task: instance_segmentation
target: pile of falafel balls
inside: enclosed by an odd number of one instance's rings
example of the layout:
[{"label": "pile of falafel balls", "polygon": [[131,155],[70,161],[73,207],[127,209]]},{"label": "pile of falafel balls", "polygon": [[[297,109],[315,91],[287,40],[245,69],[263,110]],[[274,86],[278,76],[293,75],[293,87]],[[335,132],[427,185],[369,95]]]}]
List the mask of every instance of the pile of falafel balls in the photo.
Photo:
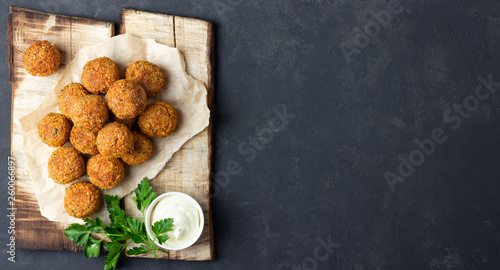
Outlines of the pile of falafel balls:
[{"label": "pile of falafel balls", "polygon": [[[58,95],[58,105],[61,113],[48,113],[38,124],[38,133],[41,140],[51,147],[58,147],[50,156],[48,164],[48,176],[57,184],[67,184],[77,180],[87,172],[90,182],[80,182],[72,184],[65,190],[64,207],[69,215],[78,218],[84,218],[92,215],[101,207],[101,196],[98,189],[110,189],[121,183],[125,177],[124,163],[132,166],[144,163],[151,157],[153,146],[150,138],[168,137],[175,129],[177,124],[177,113],[171,105],[161,101],[147,105],[147,99],[156,95],[161,91],[165,81],[161,70],[151,62],[143,61],[135,61],[126,70],[125,79],[120,79],[119,67],[109,57],[102,57],[86,62],[81,77],[82,84],[74,82],[61,89]],[[45,54],[50,55],[49,50],[56,50],[52,54],[60,54],[54,46],[47,46]],[[69,140],[73,146],[64,146]]]}]

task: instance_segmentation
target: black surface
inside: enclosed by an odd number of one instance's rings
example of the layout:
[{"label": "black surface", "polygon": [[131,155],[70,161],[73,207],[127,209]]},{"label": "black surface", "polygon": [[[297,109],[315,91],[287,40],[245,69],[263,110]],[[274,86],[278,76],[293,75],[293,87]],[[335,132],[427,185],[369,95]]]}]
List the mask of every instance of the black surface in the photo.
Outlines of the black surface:
[{"label": "black surface", "polygon": [[[402,1],[404,11],[392,18],[368,44],[346,62],[340,44],[353,40],[356,27],[362,29],[375,19],[369,13],[389,9],[385,1],[342,0],[252,1],[235,0],[173,1],[42,1],[24,1],[2,1],[0,10],[1,48],[3,59],[7,59],[7,27],[8,5],[13,5],[50,12],[93,18],[118,23],[120,9],[125,7],[204,19],[215,22],[216,29],[216,63],[215,172],[219,173],[218,193],[213,200],[216,260],[208,262],[186,262],[144,259],[122,258],[119,264],[120,269],[483,269],[500,269],[500,116],[498,91],[480,103],[455,131],[443,117],[447,110],[467,99],[479,84],[478,75],[500,82],[500,1]],[[0,219],[0,242],[4,247],[1,257],[1,269],[101,269],[103,258],[86,260],[80,253],[49,251],[17,251],[15,264],[7,261],[7,209]],[[429,139],[435,128],[441,128],[447,137],[404,182],[395,184],[393,193],[384,176],[385,172],[398,173],[399,155],[405,157],[418,148],[413,141]],[[0,202],[7,208],[7,157],[10,151],[10,103],[1,102],[0,143],[2,149]],[[7,61],[0,68],[0,100],[11,99]],[[268,128],[277,123],[274,110],[284,109],[296,117],[270,134]],[[266,144],[258,145],[253,155],[247,143],[239,152],[238,146],[264,131]],[[334,243],[326,254],[317,239]],[[235,161],[242,171],[228,169]],[[228,182],[223,182],[225,173],[233,172]]]}]

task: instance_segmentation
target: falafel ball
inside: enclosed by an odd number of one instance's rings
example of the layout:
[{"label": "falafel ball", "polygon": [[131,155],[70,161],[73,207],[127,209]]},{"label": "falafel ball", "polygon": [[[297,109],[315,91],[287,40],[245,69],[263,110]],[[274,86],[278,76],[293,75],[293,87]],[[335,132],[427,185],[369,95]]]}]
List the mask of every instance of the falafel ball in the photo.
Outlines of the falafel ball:
[{"label": "falafel ball", "polygon": [[147,98],[146,93],[140,84],[135,81],[122,79],[115,82],[111,85],[105,97],[107,104],[109,108],[117,118],[122,119],[128,119],[137,117],[141,113],[143,112],[147,104]]},{"label": "falafel ball", "polygon": [[137,117],[128,119],[120,119],[115,116],[111,111],[110,114],[110,119],[114,122],[118,122],[124,125],[131,130],[132,130],[137,122]]},{"label": "falafel ball", "polygon": [[155,96],[156,94],[160,92],[164,84],[164,77],[160,69],[154,64],[150,62],[146,61],[134,61],[127,69],[125,75],[127,79],[132,79],[140,83],[145,90],[148,98]]},{"label": "falafel ball", "polygon": [[101,196],[99,191],[92,183],[86,182],[77,182],[68,187],[65,191],[64,202],[64,206],[66,213],[73,217],[83,219],[87,217],[91,216],[96,213],[99,209],[101,204]]},{"label": "falafel ball", "polygon": [[61,146],[67,142],[70,135],[71,125],[70,121],[63,115],[58,113],[49,113],[39,122],[37,126],[38,130],[38,134],[41,140],[48,145],[52,147],[57,147]]},{"label": "falafel ball", "polygon": [[134,147],[133,151],[121,157],[122,161],[129,165],[138,165],[143,163],[148,160],[151,156],[153,147],[150,139],[144,135],[138,132],[133,132],[134,142]]},{"label": "falafel ball", "polygon": [[143,134],[152,137],[166,137],[172,133],[175,129],[177,124],[177,114],[175,109],[170,105],[164,102],[160,101],[147,105],[146,109],[139,117],[138,121],[138,125]]},{"label": "falafel ball", "polygon": [[70,140],[74,147],[79,151],[84,154],[88,154],[95,155],[99,153],[97,147],[96,142],[97,136],[97,132],[92,132],[87,129],[76,127],[72,127],[70,135]]},{"label": "falafel ball", "polygon": [[66,184],[76,180],[84,174],[85,170],[85,162],[83,158],[80,154],[74,147],[63,146],[56,149],[50,156],[48,164],[48,168],[49,178],[53,179],[54,182],[58,184]]},{"label": "falafel ball", "polygon": [[105,125],[98,133],[96,142],[99,153],[103,155],[108,157],[119,158],[131,152],[134,148],[134,141],[133,136],[131,132],[126,126],[122,124],[117,122],[113,122]]},{"label": "falafel ball", "polygon": [[110,58],[106,57],[101,57],[87,62],[84,67],[81,77],[84,87],[90,92],[94,94],[100,94],[98,93],[106,94],[107,91],[111,84],[118,80],[120,75],[118,67]]},{"label": "falafel ball", "polygon": [[28,73],[34,76],[48,76],[57,72],[58,68],[60,64],[60,53],[54,44],[48,41],[44,40],[42,41],[36,41],[27,49],[23,55],[23,61],[24,67]]},{"label": "falafel ball", "polygon": [[87,164],[87,173],[91,182],[98,187],[102,189],[109,189],[114,187],[122,182],[124,178],[124,165],[120,159],[108,157],[99,154],[90,158]]},{"label": "falafel ball", "polygon": [[58,105],[60,110],[62,114],[71,119],[70,112],[70,110],[74,103],[76,99],[77,99],[84,96],[89,95],[89,92],[85,89],[83,85],[79,83],[72,83],[67,85],[62,89],[61,90],[58,95]]},{"label": "falafel ball", "polygon": [[75,125],[76,126],[81,128],[86,129],[92,132],[96,132],[104,126],[109,117],[108,113],[108,109],[105,100],[101,96],[95,95],[88,95],[79,98],[75,101],[73,106],[71,108],[71,112],[70,114]]}]

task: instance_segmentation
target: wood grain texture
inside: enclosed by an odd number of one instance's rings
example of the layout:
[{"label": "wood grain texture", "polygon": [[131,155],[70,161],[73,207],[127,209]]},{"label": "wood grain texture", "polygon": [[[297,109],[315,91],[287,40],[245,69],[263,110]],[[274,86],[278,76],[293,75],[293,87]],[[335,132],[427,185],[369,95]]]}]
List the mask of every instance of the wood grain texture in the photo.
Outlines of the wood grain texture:
[{"label": "wood grain texture", "polygon": [[[11,13],[8,24],[9,54],[9,79],[12,85],[12,133],[11,150],[16,162],[16,247],[20,249],[49,250],[80,250],[64,237],[61,231],[69,225],[49,221],[40,214],[26,162],[22,150],[23,137],[19,119],[34,110],[57,83],[65,67],[80,48],[102,41],[114,35],[114,24],[82,18],[45,13],[11,6]],[[212,164],[212,115],[210,123],[205,130],[191,139],[177,152],[155,179],[151,180],[151,184],[158,193],[170,191],[182,191],[194,197],[202,206],[205,217],[205,229],[199,241],[193,247],[180,251],[171,251],[170,256],[161,254],[159,258],[186,260],[209,260],[215,258],[210,193],[210,175]],[[210,109],[213,113],[213,31],[211,23],[204,21],[167,15],[124,9],[121,13],[120,33],[129,33],[142,38],[153,38],[159,42],[171,46],[176,46],[185,56],[187,73],[205,83],[207,87],[207,100]],[[61,52],[61,66],[56,74],[46,77],[33,77],[25,72],[22,61],[22,54],[33,42],[40,39],[45,39],[55,44]],[[138,215],[129,194],[122,202],[127,214]],[[140,257],[152,257],[151,253]]]},{"label": "wood grain texture", "polygon": [[[211,260],[215,257],[210,193],[210,175],[212,163],[212,120],[209,126],[182,146],[180,150],[175,153],[164,169],[150,183],[159,194],[171,191],[178,191],[186,193],[193,197],[200,203],[205,215],[204,230],[199,240],[190,248],[178,251],[172,251],[168,254],[157,254],[162,258],[185,260]],[[127,33],[142,38],[151,38],[162,44],[178,48],[185,58],[187,73],[207,85],[207,101],[213,116],[213,44],[214,46],[212,23],[205,21],[175,16],[128,9],[122,9],[121,14],[120,34]],[[134,195],[129,195],[124,198],[125,207],[127,214],[140,217],[140,212],[136,211],[131,197]],[[139,257],[153,257],[152,253],[138,256]]]}]

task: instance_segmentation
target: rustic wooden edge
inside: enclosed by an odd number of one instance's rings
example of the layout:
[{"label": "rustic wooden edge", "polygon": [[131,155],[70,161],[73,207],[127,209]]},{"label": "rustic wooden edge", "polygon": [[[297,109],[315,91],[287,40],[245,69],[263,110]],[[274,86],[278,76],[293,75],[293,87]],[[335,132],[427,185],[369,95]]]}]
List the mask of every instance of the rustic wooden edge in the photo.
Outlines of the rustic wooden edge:
[{"label": "rustic wooden edge", "polygon": [[213,133],[214,107],[215,83],[214,79],[215,71],[214,67],[215,61],[215,53],[214,48],[215,44],[213,23],[209,21],[208,27],[208,31],[207,42],[209,46],[207,52],[209,80],[207,87],[208,94],[207,97],[207,104],[210,110],[209,126],[207,127],[208,135],[208,146],[209,144],[208,153],[208,167],[210,172],[209,179],[209,212],[210,236],[212,240],[210,243],[211,247],[210,246],[212,260],[215,256],[214,231],[213,225],[212,212],[212,200],[211,196],[212,192],[212,185],[213,157]]},{"label": "rustic wooden edge", "polygon": [[[212,185],[213,153],[213,129],[214,107],[214,90],[215,86],[214,79],[214,66],[215,62],[214,47],[215,42],[214,35],[214,27],[212,22],[186,17],[171,15],[173,18],[174,37],[175,37],[175,18],[181,18],[206,22],[208,26],[207,33],[207,43],[209,47],[207,49],[208,76],[207,93],[207,105],[210,110],[209,124],[207,128],[208,138],[207,137],[208,149],[208,157],[209,179],[209,194],[211,193]],[[211,195],[209,195],[209,233],[211,238],[210,245],[210,256],[209,260],[213,260],[215,257],[215,251],[214,234],[212,214],[212,200]],[[128,12],[137,13],[142,12],[157,15],[166,15],[166,14],[126,8],[120,10],[120,17],[119,34],[124,34],[126,31],[125,14]],[[176,47],[176,39],[174,38],[174,47]]]},{"label": "rustic wooden edge", "polygon": [[7,38],[8,48],[8,54],[9,76],[9,84],[11,84],[11,120],[10,127],[11,143],[10,141],[11,147],[10,155],[12,158],[13,154],[12,147],[13,125],[13,119],[14,115],[13,111],[14,101],[13,86],[12,87],[13,81],[12,79],[14,70],[13,64],[14,66],[13,51],[13,39],[12,18],[12,5],[9,10],[8,23],[8,34]]},{"label": "rustic wooden edge", "polygon": [[119,34],[121,34],[126,33],[125,16],[125,12],[130,11],[136,11],[136,10],[124,8],[123,7],[120,11],[120,19],[119,30]]},{"label": "rustic wooden edge", "polygon": [[[38,209],[30,209],[25,211],[35,214],[40,220],[28,221],[30,220],[20,220],[16,222],[17,227],[26,227],[31,228],[37,226],[37,231],[52,230],[55,228],[60,230],[59,238],[53,239],[49,239],[52,241],[37,242],[31,241],[24,236],[22,232],[26,232],[26,229],[16,229],[14,235],[16,238],[16,248],[27,250],[65,250],[78,252],[83,250],[83,247],[76,247],[73,242],[63,236],[62,231],[68,224],[64,224],[50,221],[43,217]],[[17,13],[26,13],[47,16],[55,16],[58,18],[63,18],[70,21],[74,20],[90,24],[102,24],[106,26],[110,29],[110,37],[115,35],[114,23],[110,22],[102,21],[86,18],[64,15],[48,13],[14,6],[10,6],[10,12],[8,20],[8,50],[9,72],[9,82],[12,86],[11,115],[11,156],[13,156],[12,140],[14,124],[14,90],[16,81],[14,77],[14,47],[13,36],[14,32],[13,25],[13,16]],[[16,190],[16,201],[21,201],[26,197],[34,197],[33,191],[24,189]],[[62,245],[54,245],[59,239]],[[17,208],[19,213],[24,211]]]},{"label": "rustic wooden edge", "polygon": [[[88,18],[75,16],[61,14],[51,13],[35,10],[20,7],[14,6],[10,6],[10,14],[14,10],[18,11],[22,11],[39,14],[46,15],[55,15],[59,17],[67,18],[71,19],[71,18],[75,19],[79,19],[83,21],[89,22],[100,23],[104,23],[110,25],[114,25],[114,23],[105,21]],[[113,32],[114,34],[114,28],[113,30],[112,28]]]},{"label": "rustic wooden edge", "polygon": [[[10,12],[8,18],[8,55],[9,75],[9,83],[13,85],[13,78],[12,80],[14,70],[13,63],[14,65],[13,54],[13,40],[12,17],[12,7],[10,7]],[[11,124],[11,135],[12,133],[12,122]]]}]

